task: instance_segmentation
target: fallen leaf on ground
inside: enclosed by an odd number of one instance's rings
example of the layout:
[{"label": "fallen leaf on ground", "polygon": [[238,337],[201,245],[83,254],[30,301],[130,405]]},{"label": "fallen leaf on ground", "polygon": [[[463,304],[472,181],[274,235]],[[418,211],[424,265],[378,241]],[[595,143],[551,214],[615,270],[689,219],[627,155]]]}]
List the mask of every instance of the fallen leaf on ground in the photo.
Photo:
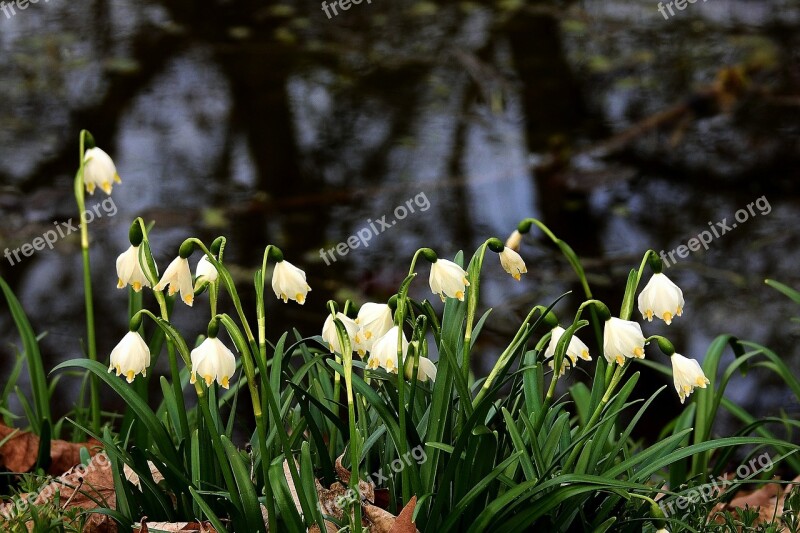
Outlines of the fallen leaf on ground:
[{"label": "fallen leaf on ground", "polygon": [[177,523],[155,522],[147,522],[144,518],[139,525],[133,528],[134,533],[171,533],[176,532],[199,533],[218,533],[216,529],[208,522],[187,522]]},{"label": "fallen leaf on ground", "polygon": [[[23,432],[0,424],[0,441],[8,439],[0,449],[0,467],[15,473],[27,473],[35,466],[38,457],[40,441],[39,437],[29,432]],[[60,440],[52,440],[51,445],[51,463],[46,473],[52,475],[60,475],[81,462],[80,455],[81,448],[86,448],[92,456],[101,450],[101,444],[93,439],[85,443],[72,443]]]},{"label": "fallen leaf on ground", "polygon": [[[78,508],[90,510],[103,506],[112,509],[116,509],[116,496],[110,462],[105,454],[96,454],[87,466],[79,465],[71,469],[59,477],[44,485],[37,492],[20,495],[16,501],[23,500],[33,506],[42,506],[52,501],[58,493],[58,501],[62,508]],[[93,514],[88,517],[84,531],[94,533],[113,533],[117,531],[116,524],[109,516],[98,514]],[[0,514],[19,514],[19,508],[12,503],[0,506]],[[29,529],[33,528],[30,523]]]}]

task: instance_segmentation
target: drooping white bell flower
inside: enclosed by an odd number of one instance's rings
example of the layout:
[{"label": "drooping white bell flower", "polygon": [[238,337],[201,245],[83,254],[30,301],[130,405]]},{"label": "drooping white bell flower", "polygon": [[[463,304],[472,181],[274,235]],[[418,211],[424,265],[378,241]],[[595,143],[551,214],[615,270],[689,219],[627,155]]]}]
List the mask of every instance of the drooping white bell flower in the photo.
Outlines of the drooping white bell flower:
[{"label": "drooping white bell flower", "polygon": [[[420,357],[419,360],[416,379],[421,382],[435,381],[437,374],[437,369],[434,363],[428,357]],[[413,358],[409,358],[405,360],[405,368],[406,366],[405,376],[408,380],[412,379],[414,362]]]},{"label": "drooping white bell flower", "polygon": [[393,327],[392,310],[387,304],[383,304],[368,302],[363,305],[359,310],[358,315],[355,321],[359,328],[354,338],[355,344],[355,349],[362,358],[371,350],[376,340],[380,338]]},{"label": "drooping white bell flower", "polygon": [[130,246],[126,251],[119,255],[116,261],[116,269],[118,277],[118,288],[123,288],[129,285],[137,292],[141,291],[142,287],[150,287],[150,283],[147,278],[140,263],[139,254],[139,246]]},{"label": "drooping white bell flower", "polygon": [[663,319],[667,325],[671,324],[673,317],[682,315],[684,304],[685,304],[682,290],[675,284],[663,273],[655,273],[651,278],[648,283],[638,296],[638,306],[639,310],[645,319],[651,322],[654,316]]},{"label": "drooping white bell flower", "polygon": [[146,377],[147,369],[151,362],[149,349],[143,338],[137,332],[129,331],[111,352],[110,361],[109,372],[115,371],[117,376],[125,376],[128,383],[132,383],[136,375],[140,374]]},{"label": "drooping white bell flower", "polygon": [[195,291],[200,288],[203,284],[215,282],[218,278],[218,273],[215,267],[209,260],[207,255],[203,255],[196,267],[195,276],[195,282],[194,289]]},{"label": "drooping white bell flower", "polygon": [[[379,367],[384,368],[387,372],[398,373],[398,341],[399,327],[393,326],[390,330],[373,344],[367,364],[367,368],[374,370]],[[408,352],[409,344],[403,332],[401,342],[403,359],[405,360]]]},{"label": "drooping white bell flower", "polygon": [[200,345],[191,352],[191,364],[192,364],[190,381],[193,385],[199,377],[205,381],[207,386],[211,385],[215,379],[223,388],[229,389],[230,380],[235,372],[236,366],[235,356],[217,337],[208,337]]},{"label": "drooping white bell flower", "polygon": [[[329,314],[325,321],[322,331],[322,338],[327,344],[332,353],[337,353],[341,355],[343,351],[337,331],[334,323],[333,316]],[[335,317],[340,320],[344,326],[351,343],[351,349],[355,344],[355,337],[358,331],[358,327],[355,321],[342,313],[338,312]]]},{"label": "drooping white bell flower", "polygon": [[521,274],[527,273],[527,269],[523,259],[516,251],[509,247],[505,247],[503,251],[499,255],[502,268],[515,279],[519,281],[521,278]]},{"label": "drooping white bell flower", "polygon": [[86,189],[89,194],[93,194],[97,186],[107,194],[111,194],[114,183],[120,183],[121,181],[116,169],[114,162],[106,152],[96,147],[86,150],[84,155],[83,178]]},{"label": "drooping white bell flower", "polygon": [[172,295],[179,291],[181,298],[187,305],[192,306],[194,297],[192,277],[188,259],[184,259],[179,256],[172,261],[165,271],[161,279],[156,285],[153,290],[158,291],[162,291],[169,285],[168,295]]},{"label": "drooping white bell flower", "polygon": [[[568,356],[572,365],[576,363],[578,358],[587,361],[591,361],[591,357],[587,345],[580,340],[575,334],[571,338],[564,355]],[[552,331],[550,341],[544,355],[545,359],[553,358],[559,341],[566,330],[558,325]],[[562,374],[564,369],[562,367]]]},{"label": "drooping white bell flower", "polygon": [[621,318],[612,317],[605,322],[604,329],[604,341],[603,346],[605,359],[611,364],[615,362],[620,365],[624,364],[626,358],[635,358],[640,359],[644,358],[644,350],[645,338],[642,333],[640,325],[635,322],[619,319]]},{"label": "drooping white bell flower", "polygon": [[710,382],[705,375],[697,360],[688,358],[676,353],[671,356],[674,385],[682,404],[693,391],[696,387],[705,388]]},{"label": "drooping white bell flower", "polygon": [[275,264],[272,280],[272,287],[276,297],[287,303],[289,299],[293,300],[302,305],[305,302],[307,294],[311,289],[306,280],[306,275],[304,271],[294,266],[285,259]]},{"label": "drooping white bell flower", "polygon": [[455,263],[444,259],[438,259],[436,262],[432,263],[429,281],[429,285],[433,293],[438,294],[444,302],[446,297],[450,297],[463,301],[465,296],[466,287],[470,285],[467,279],[467,272]]}]

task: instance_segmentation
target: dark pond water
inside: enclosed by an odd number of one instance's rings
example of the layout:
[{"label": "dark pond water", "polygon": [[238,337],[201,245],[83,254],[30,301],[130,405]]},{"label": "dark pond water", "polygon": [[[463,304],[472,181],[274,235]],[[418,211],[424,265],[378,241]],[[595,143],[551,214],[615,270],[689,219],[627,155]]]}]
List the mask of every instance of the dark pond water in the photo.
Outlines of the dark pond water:
[{"label": "dark pond water", "polygon": [[[114,157],[124,182],[113,192],[114,208],[90,225],[100,353],[106,355],[126,330],[126,294],[115,288],[114,258],[126,247],[127,226],[136,215],[154,221],[154,251],[162,270],[186,236],[229,236],[228,259],[244,282],[250,278],[266,243],[281,245],[290,261],[307,269],[313,290],[305,307],[270,302],[269,337],[274,338],[291,325],[310,335],[319,332],[327,299],[381,300],[403,279],[414,249],[429,245],[445,256],[476,248],[487,236],[505,237],[522,217],[538,216],[580,253],[598,296],[617,309],[627,274],[648,247],[669,252],[718,222],[733,223],[737,210],[753,207],[746,220],[667,271],[687,295],[686,313],[669,328],[652,323],[644,331],[668,333],[682,353],[701,358],[714,336],[727,332],[771,346],[798,370],[797,327],[789,321],[800,310],[762,283],[767,277],[800,287],[798,242],[800,131],[800,5],[795,1],[714,0],[692,4],[665,20],[654,1],[542,2],[364,2],[327,19],[318,2],[136,2],[43,2],[0,18],[0,57],[3,104],[0,108],[0,248],[16,248],[76,214],[71,194],[79,128],[88,128]],[[0,270],[16,290],[38,331],[49,333],[41,343],[48,367],[80,355],[84,325],[79,242],[73,235],[13,266],[3,258]],[[517,284],[490,260],[485,271],[484,304],[495,309],[474,368],[485,373],[527,309],[578,287],[566,262],[545,242],[529,236],[522,250],[531,272]],[[763,415],[797,407],[779,385],[757,370],[731,384],[731,396]],[[331,248],[411,199],[417,211],[328,266],[318,250]],[[192,311],[179,306],[175,320],[190,338],[204,330],[203,299]],[[16,336],[6,312],[0,318],[3,366],[10,367]],[[644,395],[666,382],[649,374],[640,386]],[[66,380],[59,392],[73,398],[76,386]],[[579,300],[575,298],[559,307],[564,318]],[[417,297],[429,296],[422,279],[414,286]],[[90,207],[104,199],[102,192],[87,202]],[[677,412],[673,394],[664,403]]]}]

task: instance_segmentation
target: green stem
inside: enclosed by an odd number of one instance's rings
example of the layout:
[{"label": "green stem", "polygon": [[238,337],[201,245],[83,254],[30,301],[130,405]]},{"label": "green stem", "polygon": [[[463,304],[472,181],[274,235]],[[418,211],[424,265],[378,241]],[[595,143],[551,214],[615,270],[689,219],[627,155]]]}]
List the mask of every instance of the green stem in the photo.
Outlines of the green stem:
[{"label": "green stem", "polygon": [[[78,174],[75,181],[74,191],[79,211],[82,258],[87,334],[87,348],[89,359],[97,362],[97,352],[95,328],[89,249],[88,224],[85,213],[84,166],[86,129],[80,132],[80,164]],[[91,375],[90,380],[90,401],[91,427],[94,432],[99,433],[101,424],[101,408],[98,377]]]}]

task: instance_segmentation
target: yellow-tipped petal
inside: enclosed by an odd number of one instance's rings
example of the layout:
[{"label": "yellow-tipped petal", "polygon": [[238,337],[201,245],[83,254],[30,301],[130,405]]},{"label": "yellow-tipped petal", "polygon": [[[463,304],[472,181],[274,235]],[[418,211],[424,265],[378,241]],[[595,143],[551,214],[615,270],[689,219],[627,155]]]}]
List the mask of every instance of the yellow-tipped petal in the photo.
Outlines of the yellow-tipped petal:
[{"label": "yellow-tipped petal", "polygon": [[132,383],[134,381],[135,375],[133,370],[129,370],[126,374],[126,379],[128,383]]},{"label": "yellow-tipped petal", "polygon": [[118,283],[117,288],[119,288],[120,289],[125,287],[125,283],[121,280],[123,279],[118,279]]},{"label": "yellow-tipped petal", "polygon": [[87,192],[89,192],[90,195],[93,195],[95,190],[95,184],[90,182],[89,183],[85,183]]},{"label": "yellow-tipped petal", "polygon": [[192,372],[190,376],[190,384],[195,384],[196,382],[196,373],[194,372]]},{"label": "yellow-tipped petal", "polygon": [[112,190],[112,183],[110,182],[105,182],[101,183],[101,189],[107,194],[111,194]]},{"label": "yellow-tipped petal", "polygon": [[365,334],[366,339],[369,340],[372,336],[372,332],[370,331],[366,331]]},{"label": "yellow-tipped petal", "polygon": [[228,389],[229,389],[229,378],[230,377],[227,376],[223,377],[220,383],[223,388]]},{"label": "yellow-tipped petal", "polygon": [[113,180],[114,178],[114,182],[119,183],[121,183],[121,179],[119,175],[120,174],[115,174]]},{"label": "yellow-tipped petal", "polygon": [[183,299],[183,300],[187,305],[192,306],[193,304],[194,295],[192,294],[187,294]]},{"label": "yellow-tipped petal", "polygon": [[624,364],[624,357],[621,355],[617,355],[615,359],[616,359],[617,364],[621,366]]},{"label": "yellow-tipped petal", "polygon": [[644,352],[642,348],[640,347],[636,347],[633,351],[633,353],[635,357],[640,359],[644,357]]},{"label": "yellow-tipped petal", "polygon": [[208,386],[210,387],[213,382],[214,378],[210,375],[206,375],[205,374],[204,379],[207,385]]},{"label": "yellow-tipped petal", "polygon": [[462,291],[457,291],[455,295],[456,297],[459,301],[463,301],[464,299],[464,292]]},{"label": "yellow-tipped petal", "polygon": [[672,320],[672,316],[674,316],[669,312],[665,312],[663,315],[663,319],[667,325],[670,325]]},{"label": "yellow-tipped petal", "polygon": [[302,305],[303,304],[305,300],[305,296],[301,293],[297,293],[295,299],[297,302],[298,303]]}]

